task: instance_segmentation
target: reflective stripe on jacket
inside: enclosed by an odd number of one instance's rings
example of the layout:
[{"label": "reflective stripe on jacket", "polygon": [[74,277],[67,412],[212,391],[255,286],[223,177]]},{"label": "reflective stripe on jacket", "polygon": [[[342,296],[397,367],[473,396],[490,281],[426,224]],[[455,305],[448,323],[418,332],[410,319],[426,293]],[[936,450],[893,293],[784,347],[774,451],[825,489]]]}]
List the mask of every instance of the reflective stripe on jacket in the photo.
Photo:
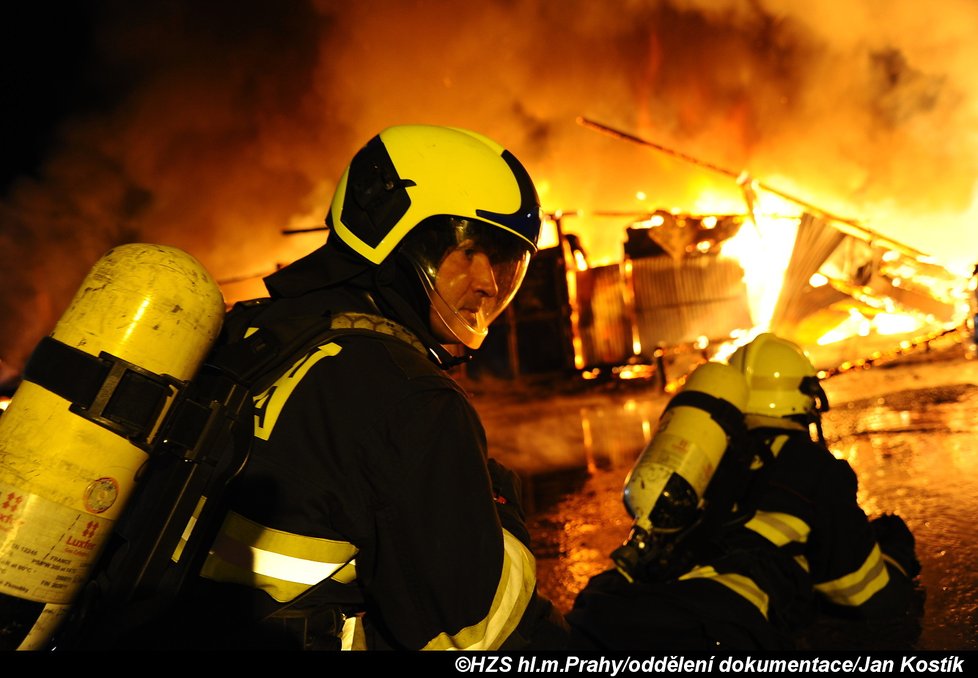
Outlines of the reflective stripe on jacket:
[{"label": "reflective stripe on jacket", "polygon": [[456,649],[461,650],[485,650],[498,649],[518,625],[534,592],[536,581],[535,559],[527,548],[508,531],[503,530],[504,544],[504,561],[500,578],[489,612],[483,620],[454,634],[441,633],[427,644],[423,649],[430,650]]},{"label": "reflective stripe on jacket", "polygon": [[755,606],[762,615],[767,619],[769,602],[768,596],[751,578],[741,574],[733,573],[720,573],[712,566],[701,566],[693,569],[679,578],[680,581],[696,579],[706,579],[721,584],[739,595]]},{"label": "reflective stripe on jacket", "polygon": [[[767,440],[776,461],[753,513],[744,525],[744,529],[758,535],[794,560],[809,575],[814,590],[832,604],[855,611],[888,586],[890,579],[883,555],[869,527],[867,517],[857,503],[855,474],[846,463],[835,458],[826,448],[808,440],[807,433],[779,434]],[[754,590],[742,595],[756,605],[758,598]]]},{"label": "reflective stripe on jacket", "polygon": [[357,548],[348,542],[298,535],[262,526],[234,512],[229,512],[201,571],[201,576],[218,581],[236,583],[263,590],[279,603],[291,601],[310,587],[330,578],[340,583],[351,583],[356,577],[354,560]]}]

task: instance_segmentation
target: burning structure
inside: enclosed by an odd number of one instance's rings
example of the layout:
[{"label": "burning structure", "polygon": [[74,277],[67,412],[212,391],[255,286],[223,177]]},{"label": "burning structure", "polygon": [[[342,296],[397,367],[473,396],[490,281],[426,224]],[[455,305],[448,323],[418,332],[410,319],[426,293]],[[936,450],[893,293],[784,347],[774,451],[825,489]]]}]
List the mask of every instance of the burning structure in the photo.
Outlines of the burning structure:
[{"label": "burning structure", "polygon": [[704,359],[725,355],[763,331],[772,331],[803,346],[823,373],[848,369],[912,347],[965,324],[972,312],[967,280],[948,271],[922,252],[802,204],[795,214],[766,212],[759,205],[759,194],[748,189],[746,203],[754,209],[744,214],[684,214],[661,209],[627,223],[620,261],[591,267],[578,235],[565,232],[566,214],[551,215],[555,244],[542,251],[509,314],[499,321],[503,328],[492,361],[508,375],[577,370],[589,378],[603,372],[624,378],[654,374],[667,386],[670,357],[695,354]]},{"label": "burning structure", "polygon": [[[5,168],[0,185],[0,389],[13,383],[36,341],[50,331],[88,268],[107,250],[122,243],[145,242],[175,246],[195,255],[218,280],[228,301],[261,295],[260,275],[315,248],[322,235],[282,238],[281,229],[318,226],[343,162],[365,140],[390,123],[425,122],[463,126],[503,139],[531,169],[546,209],[575,208],[561,217],[563,235],[577,235],[588,268],[565,265],[545,273],[547,259],[571,262],[574,252],[542,252],[539,276],[559,278],[546,303],[527,294],[513,322],[522,326],[488,362],[520,358],[520,372],[556,365],[584,371],[622,362],[634,370],[655,358],[656,349],[708,343],[711,352],[729,332],[767,326],[794,334],[833,362],[874,352],[873,336],[908,342],[960,314],[954,278],[970,271],[977,255],[971,224],[978,213],[974,61],[976,8],[970,0],[948,0],[934,13],[911,2],[812,3],[652,0],[612,3],[497,0],[464,5],[446,0],[264,3],[130,3],[113,1],[63,9],[55,23],[44,8],[12,14],[5,62],[10,76]],[[812,210],[785,214],[764,195],[745,210],[743,184],[598,135],[576,123],[579,115],[597,116],[684,150],[785,184],[838,214],[857,215],[879,231],[960,267],[951,275],[916,254]],[[663,256],[644,250],[643,232],[664,241],[669,219],[694,220],[743,216],[740,228],[706,250]],[[548,324],[563,324],[559,344],[535,345]],[[919,31],[921,11],[928,11],[928,31]],[[829,343],[833,329],[850,338]]]}]

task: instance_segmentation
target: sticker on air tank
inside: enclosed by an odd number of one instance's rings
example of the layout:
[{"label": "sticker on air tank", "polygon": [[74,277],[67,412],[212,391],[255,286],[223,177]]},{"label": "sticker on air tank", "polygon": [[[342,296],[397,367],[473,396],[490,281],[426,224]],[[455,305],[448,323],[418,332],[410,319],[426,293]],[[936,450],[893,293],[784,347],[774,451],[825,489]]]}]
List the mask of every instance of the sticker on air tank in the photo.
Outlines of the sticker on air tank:
[{"label": "sticker on air tank", "polygon": [[673,470],[691,485],[698,495],[702,494],[712,475],[713,469],[709,459],[698,445],[682,437],[663,432],[660,436],[661,441],[657,449],[656,461]]},{"label": "sticker on air tank", "polygon": [[0,482],[0,592],[34,601],[48,603],[67,603],[86,578],[90,565],[111,528],[111,521],[72,509],[34,494]]}]

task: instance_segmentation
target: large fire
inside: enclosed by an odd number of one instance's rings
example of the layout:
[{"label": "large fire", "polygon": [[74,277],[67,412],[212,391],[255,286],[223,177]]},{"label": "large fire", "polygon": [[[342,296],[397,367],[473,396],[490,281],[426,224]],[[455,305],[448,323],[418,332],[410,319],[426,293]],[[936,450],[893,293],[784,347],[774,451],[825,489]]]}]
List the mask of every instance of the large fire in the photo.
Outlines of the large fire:
[{"label": "large fire", "polygon": [[[46,40],[26,41],[20,67],[32,83],[72,77],[47,104],[68,107],[47,113],[59,123],[45,132],[38,162],[8,171],[0,193],[0,319],[0,384],[16,375],[37,340],[50,331],[90,266],[113,245],[142,241],[177,246],[195,255],[222,284],[227,301],[262,295],[261,277],[321,244],[322,232],[285,236],[283,231],[318,227],[344,164],[368,138],[390,123],[423,122],[469,127],[501,140],[529,167],[547,212],[571,214],[563,230],[578,236],[592,268],[623,261],[623,240],[631,219],[610,215],[745,215],[743,229],[722,246],[721,256],[742,264],[751,319],[746,332],[789,320],[808,346],[852,349],[851,337],[910,336],[944,325],[947,302],[966,316],[964,283],[975,261],[978,94],[973,75],[976,6],[968,0],[950,0],[932,12],[915,3],[891,3],[881,20],[873,2],[744,3],[733,0],[640,0],[628,3],[528,0],[477,3],[311,0],[287,3],[102,3],[74,14],[75,53],[57,54],[66,42],[47,38],[51,21],[39,12],[35,32]],[[755,178],[801,196],[808,203],[866,224],[909,249],[893,262],[874,257],[868,281],[839,267],[860,253],[826,261],[805,279],[776,284],[799,212],[784,213],[763,190],[746,206],[745,195]],[[682,152],[672,155],[601,134],[578,123],[584,115]],[[816,289],[825,305],[807,322],[778,307],[789,293],[816,309]],[[645,261],[633,269],[638,281],[666,274]],[[645,327],[628,350],[655,352]],[[936,257],[935,271],[912,248]],[[640,305],[655,291],[637,288]],[[30,25],[11,31],[33,38]]]},{"label": "large fire", "polygon": [[[589,261],[579,249],[565,247],[564,257],[575,367],[591,379],[601,372],[594,365],[619,359],[612,372],[620,378],[645,378],[665,371],[664,355],[679,352],[698,352],[703,358],[722,359],[761,332],[773,331],[802,345],[823,371],[868,363],[965,325],[971,313],[968,278],[950,273],[916,250],[828,214],[813,215],[814,206],[753,185],[743,185],[740,214],[730,214],[738,202],[722,194],[704,192],[697,200],[698,215],[660,209],[632,221],[618,262]],[[714,269],[735,261],[740,275],[719,293],[706,288],[714,284],[694,272],[704,260]],[[650,330],[648,323],[667,318],[668,307],[683,306],[704,308],[702,314],[692,310],[674,318],[686,326],[684,335],[673,335],[671,340]],[[623,325],[631,350],[606,353],[594,343],[614,332],[614,324]],[[565,236],[564,213],[553,213],[546,240],[552,247]],[[596,272],[617,266],[612,296],[597,294],[601,279]],[[745,312],[731,320],[730,309],[739,302],[730,295],[738,283],[743,284]],[[670,292],[673,283],[652,271],[660,269],[689,280]],[[654,300],[643,288],[650,284],[664,285]],[[583,317],[604,316],[604,321],[585,327]],[[586,239],[585,221],[574,221]],[[591,294],[579,293],[583,279]],[[701,288],[690,296],[689,284]],[[568,237],[574,243],[581,241],[576,233]]]}]

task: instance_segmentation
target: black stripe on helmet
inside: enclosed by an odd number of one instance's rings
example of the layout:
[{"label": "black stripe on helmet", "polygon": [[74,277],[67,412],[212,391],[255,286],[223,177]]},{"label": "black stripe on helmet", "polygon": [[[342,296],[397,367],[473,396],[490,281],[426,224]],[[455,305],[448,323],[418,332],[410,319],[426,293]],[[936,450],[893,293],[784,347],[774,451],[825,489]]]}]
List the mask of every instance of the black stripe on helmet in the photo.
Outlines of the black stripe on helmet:
[{"label": "black stripe on helmet", "polygon": [[400,177],[384,143],[378,135],[369,141],[355,156],[351,162],[348,173],[346,191],[340,218],[342,222],[353,234],[374,249],[405,215],[412,202],[405,187],[416,185],[414,181]]},{"label": "black stripe on helmet", "polygon": [[534,185],[528,173],[521,163],[508,151],[503,150],[502,157],[510,168],[517,182],[520,193],[520,206],[514,213],[506,214],[480,209],[475,210],[478,217],[503,226],[523,237],[536,247],[541,227],[539,198]]}]

